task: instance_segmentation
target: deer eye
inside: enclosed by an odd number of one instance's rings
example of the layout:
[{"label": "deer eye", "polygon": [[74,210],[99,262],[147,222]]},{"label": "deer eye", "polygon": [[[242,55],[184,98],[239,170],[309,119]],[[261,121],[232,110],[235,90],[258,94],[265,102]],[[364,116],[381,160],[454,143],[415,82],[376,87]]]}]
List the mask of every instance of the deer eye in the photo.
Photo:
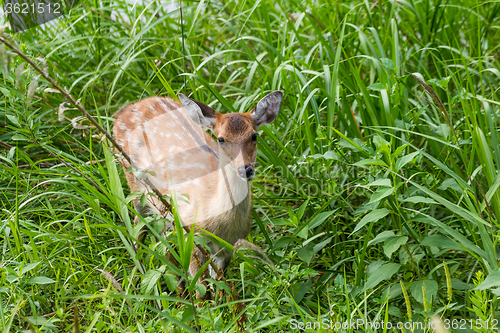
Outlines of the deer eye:
[{"label": "deer eye", "polygon": [[258,134],[254,133],[251,138],[252,142],[256,142],[257,140],[257,135]]},{"label": "deer eye", "polygon": [[226,141],[221,137],[219,137],[218,140],[219,143],[223,143]]}]

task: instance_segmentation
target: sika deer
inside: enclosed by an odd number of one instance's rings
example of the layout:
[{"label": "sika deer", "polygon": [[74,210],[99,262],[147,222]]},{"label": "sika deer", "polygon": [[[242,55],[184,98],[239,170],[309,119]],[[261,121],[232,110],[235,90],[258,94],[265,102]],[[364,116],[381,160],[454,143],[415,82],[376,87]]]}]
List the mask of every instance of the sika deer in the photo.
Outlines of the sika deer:
[{"label": "sika deer", "polygon": [[[257,128],[273,121],[279,113],[282,97],[282,91],[275,91],[261,99],[252,110],[246,113],[236,113],[222,114],[204,104],[179,94],[181,104],[169,98],[152,97],[124,107],[117,113],[114,129],[114,134],[117,142],[131,158],[133,167],[124,158],[120,161],[125,170],[127,181],[132,192],[140,190],[150,191],[140,178],[147,177],[162,194],[171,194],[175,190],[177,199],[185,193],[188,200],[177,200],[179,214],[184,225],[189,226],[193,224],[212,233],[231,244],[248,235],[251,224],[251,181],[255,174],[255,164],[257,152]],[[208,243],[218,268],[224,270],[230,261],[232,254],[208,239]],[[136,210],[143,216],[162,212],[164,208],[156,197],[148,196],[148,203],[143,207],[138,199],[134,203]],[[190,272],[193,277],[199,268],[194,255],[190,264]],[[195,246],[196,255],[201,266],[205,263],[205,259]],[[201,127],[209,129],[217,139],[216,143]],[[210,275],[215,278],[217,274],[210,267]],[[126,172],[131,166],[133,171]]]}]

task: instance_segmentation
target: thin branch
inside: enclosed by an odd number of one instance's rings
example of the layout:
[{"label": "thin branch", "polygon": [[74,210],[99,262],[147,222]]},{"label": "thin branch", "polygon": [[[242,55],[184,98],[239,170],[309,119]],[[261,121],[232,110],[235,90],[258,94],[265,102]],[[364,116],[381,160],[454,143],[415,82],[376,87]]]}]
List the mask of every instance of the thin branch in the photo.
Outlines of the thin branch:
[{"label": "thin branch", "polygon": [[415,75],[411,73],[406,70],[404,70],[407,74],[411,75],[424,89],[431,97],[434,102],[435,103],[428,103],[435,106],[438,111],[439,111],[450,128],[452,132],[455,139],[455,141],[458,145],[458,138],[454,130],[454,128],[449,115],[447,112],[445,107],[443,103],[437,94],[430,85],[421,80]]},{"label": "thin branch", "polygon": [[[56,82],[45,72],[25,54],[8,41],[2,36],[0,36],[0,41],[10,48],[30,65],[34,69],[39,73],[55,88],[65,96],[67,100],[87,118],[89,122],[99,130],[112,144],[129,163],[134,167],[134,164],[129,156],[123,149],[107,131],[92,117],[78,101],[74,99],[72,95],[64,88],[62,87]],[[146,178],[145,182],[158,197],[161,202],[170,210],[170,205],[163,197],[160,191]]]},{"label": "thin branch", "polygon": [[13,146],[10,145],[0,140],[0,145],[4,147],[4,148],[8,148],[9,149],[13,147]]},{"label": "thin branch", "polygon": [[[11,43],[4,38],[4,36],[0,36],[0,41],[11,49],[22,58],[34,69],[47,80],[50,84],[64,95],[88,120],[91,123],[102,133],[106,136],[106,137],[113,145],[131,165],[133,165],[130,158],[122,148],[106,130],[91,116],[79,102],[75,100],[71,94],[64,88],[63,88],[56,82],[45,72],[24,53],[18,49]],[[153,191],[164,204],[169,208],[171,207],[162,196],[160,192],[150,183],[148,179],[145,179],[146,183],[151,184]],[[81,174],[77,169],[73,167],[49,150],[42,146],[41,147],[54,157],[75,171]],[[83,176],[89,181],[104,194],[103,190],[92,181]],[[160,303],[156,300],[156,307],[161,311]],[[143,274],[145,271],[141,261],[139,261]]]},{"label": "thin branch", "polygon": [[127,161],[131,162],[130,158],[116,142],[108,132],[87,112],[83,106],[72,97],[72,95],[63,88],[56,82],[45,72],[25,54],[8,41],[2,36],[0,36],[0,41],[11,49],[22,58],[34,69],[40,74],[55,88],[59,91],[90,121],[99,131],[105,135],[107,139],[111,141],[114,146],[120,151],[127,160]]}]

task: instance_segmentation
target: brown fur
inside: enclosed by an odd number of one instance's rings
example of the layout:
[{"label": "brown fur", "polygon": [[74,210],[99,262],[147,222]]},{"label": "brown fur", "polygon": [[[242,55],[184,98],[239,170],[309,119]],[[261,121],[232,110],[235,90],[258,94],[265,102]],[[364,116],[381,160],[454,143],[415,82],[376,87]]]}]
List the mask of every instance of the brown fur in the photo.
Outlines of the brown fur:
[{"label": "brown fur", "polygon": [[[149,98],[123,108],[116,115],[114,134],[117,142],[131,158],[135,173],[125,171],[132,166],[124,159],[121,160],[131,192],[142,190],[150,191],[139,177],[146,177],[164,194],[176,195],[181,218],[185,225],[196,224],[197,230],[204,229],[231,244],[248,235],[251,224],[251,183],[237,174],[238,167],[254,165],[257,153],[257,143],[251,139],[257,129],[256,118],[262,123],[262,117],[276,118],[281,102],[281,91],[267,95],[279,100],[277,106],[272,98],[274,115],[265,115],[266,111],[256,115],[255,109],[248,113],[222,114],[199,102],[194,101],[201,111],[201,116],[216,137],[224,139],[224,143],[217,143],[192,120],[181,104],[169,98]],[[231,253],[209,240],[208,243],[218,268],[224,270],[231,258]],[[159,200],[152,196],[148,196],[148,204],[143,207],[137,199],[134,203],[137,211],[143,216],[153,213],[160,213],[163,208]],[[194,276],[206,259],[196,250],[190,264],[190,272]],[[179,199],[179,194],[189,194],[189,202]],[[147,170],[141,176],[137,175],[138,170]],[[177,194],[170,192],[174,184]],[[215,278],[215,272],[210,273]]]}]

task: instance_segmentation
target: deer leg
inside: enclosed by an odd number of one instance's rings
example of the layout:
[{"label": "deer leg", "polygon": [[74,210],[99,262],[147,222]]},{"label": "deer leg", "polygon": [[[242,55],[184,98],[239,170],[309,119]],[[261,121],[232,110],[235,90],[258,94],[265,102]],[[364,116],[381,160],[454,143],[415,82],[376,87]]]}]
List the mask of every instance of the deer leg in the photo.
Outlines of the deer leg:
[{"label": "deer leg", "polygon": [[211,266],[209,266],[210,276],[214,279],[218,279],[218,278],[225,270],[229,264],[232,256],[232,253],[224,249],[222,249],[218,254],[213,257],[213,260],[216,265],[218,269],[218,272],[215,272]]},{"label": "deer leg", "polygon": [[[191,257],[190,265],[189,270],[190,268],[190,274],[194,277],[201,268],[206,262],[206,259],[196,246]],[[208,289],[207,284],[205,280],[206,271],[202,273],[197,282],[199,284],[203,284],[207,290],[206,295],[201,295],[197,290],[196,294],[196,298],[202,300],[207,300],[211,299],[211,295]],[[199,306],[201,306],[201,302],[200,304]]]}]

